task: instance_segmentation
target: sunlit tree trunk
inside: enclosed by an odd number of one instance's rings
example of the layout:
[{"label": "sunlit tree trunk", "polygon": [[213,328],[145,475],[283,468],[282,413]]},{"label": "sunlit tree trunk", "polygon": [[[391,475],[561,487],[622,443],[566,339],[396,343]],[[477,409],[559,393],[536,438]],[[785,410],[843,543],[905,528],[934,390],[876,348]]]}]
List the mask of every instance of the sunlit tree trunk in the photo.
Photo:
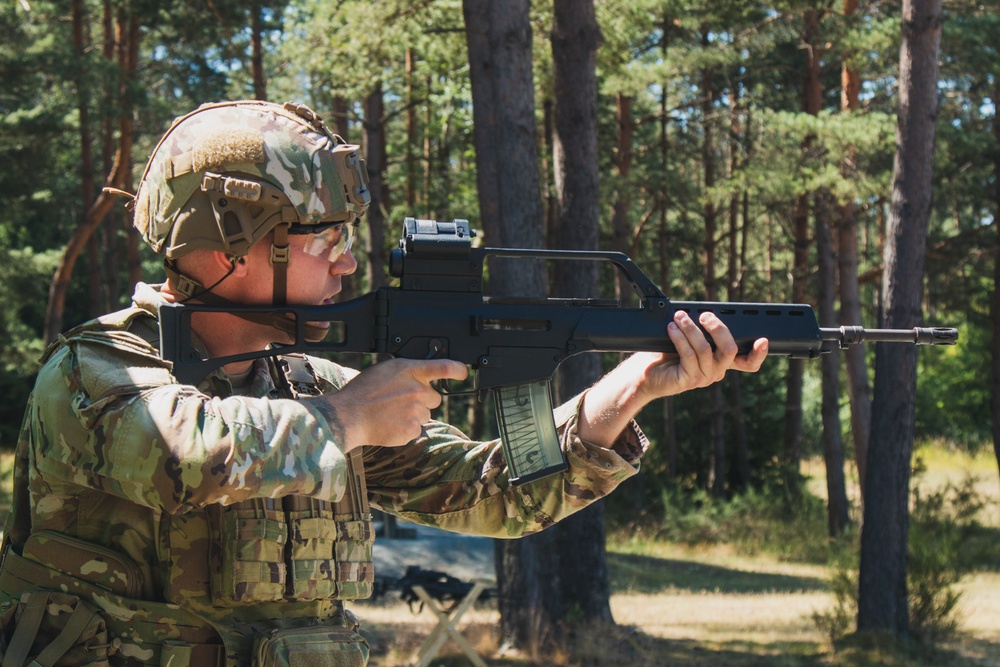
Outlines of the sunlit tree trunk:
[{"label": "sunlit tree trunk", "polygon": [[364,100],[364,118],[363,122],[365,157],[371,201],[367,214],[366,276],[369,289],[374,289],[384,286],[388,280],[384,269],[388,264],[385,239],[386,213],[389,208],[387,187],[385,182],[386,142],[383,91],[381,82],[377,82]]},{"label": "sunlit tree trunk", "polygon": [[262,9],[260,0],[255,0],[250,3],[251,27],[251,63],[254,96],[255,100],[267,100],[267,87],[263,61],[263,30]]},{"label": "sunlit tree trunk", "polygon": [[[532,65],[532,35],[528,0],[494,3],[489,0],[463,0],[472,91],[477,180],[482,226],[489,245],[541,248],[543,237],[542,211]],[[496,540],[495,549],[501,646],[536,652],[552,638],[552,625],[546,600],[555,594],[553,574],[546,554],[555,550],[553,531],[546,531],[520,540]],[[544,265],[520,261],[517,266],[501,262],[491,268],[489,293],[497,295],[545,295],[546,289]]]},{"label": "sunlit tree trunk", "polygon": [[[860,561],[858,631],[883,631],[901,637],[910,634],[907,592],[907,552],[909,517],[909,491],[915,403],[917,349],[913,346],[879,343],[876,348],[873,416],[866,482]],[[891,211],[887,226],[883,283],[884,326],[888,328],[912,328],[920,322],[927,232],[930,217],[936,119],[938,64],[942,19],[940,0],[903,0],[897,147],[893,170]]]},{"label": "sunlit tree trunk", "polygon": [[[600,40],[593,0],[555,0],[552,36],[554,107],[553,163],[558,209],[556,237],[560,248],[595,251],[598,247],[600,207],[599,199],[596,53]],[[558,623],[565,624],[571,611],[576,621],[611,621],[609,576],[606,562],[603,502],[598,501],[554,526],[558,548],[556,556],[560,600],[553,612]],[[554,270],[555,296],[595,296],[599,293],[598,267],[595,262],[560,262]],[[594,353],[568,358],[559,368],[559,399],[567,400],[595,382],[601,374],[600,357]]]},{"label": "sunlit tree trunk", "polygon": [[[822,397],[823,449],[827,483],[828,525],[829,534],[834,537],[841,535],[849,524],[849,511],[844,473],[844,452],[839,411],[840,388],[839,373],[840,366],[839,351],[835,350],[821,357],[822,373]],[[836,281],[836,264],[831,233],[829,227],[829,196],[822,192],[817,198],[815,209],[815,228],[817,255],[818,289],[818,319],[821,327],[835,327],[836,317],[835,301]]]},{"label": "sunlit tree trunk", "polygon": [[[785,452],[787,464],[797,469],[802,458],[802,404],[804,361],[800,359],[789,359],[786,392],[785,427]],[[820,48],[817,41],[821,16],[820,10],[809,8],[803,13],[803,42],[806,59],[803,86],[803,112],[817,116],[822,105],[822,90],[820,76]],[[807,278],[810,272],[809,259],[809,205],[811,193],[802,193],[797,197],[793,219],[794,248],[793,265],[792,302],[805,303],[807,299]],[[803,154],[808,155],[813,142],[813,137],[807,137],[803,143]]]},{"label": "sunlit tree trunk", "polygon": [[[657,227],[657,241],[659,256],[659,276],[661,288],[670,296],[670,265],[671,257],[670,248],[669,213],[671,206],[671,195],[669,174],[670,158],[668,103],[667,86],[663,86],[660,97],[659,144],[660,164],[663,176],[663,181],[658,193],[659,201],[659,223]],[[667,478],[672,480],[677,476],[678,446],[676,431],[676,419],[673,396],[662,399],[663,413],[663,425],[666,454]],[[662,20],[661,43],[661,54],[665,61],[669,53],[669,47],[673,24],[671,16],[667,12]]]},{"label": "sunlit tree trunk", "polygon": [[[746,231],[742,231],[743,245],[740,244],[741,232],[740,228],[741,194],[745,197],[745,192],[733,189],[728,206],[729,231],[727,298],[731,301],[739,301],[743,299],[742,288],[742,276],[745,263],[746,239]],[[743,403],[742,380],[740,373],[729,373],[726,379],[729,391],[729,412],[732,419],[738,477],[738,486],[745,488],[751,484],[750,460]],[[741,123],[741,86],[739,81],[734,81],[730,87],[730,138],[729,177],[733,179],[742,167],[740,159],[740,147],[743,143]],[[745,215],[742,220],[747,223]]]},{"label": "sunlit tree trunk", "polygon": [[417,110],[414,95],[414,80],[415,56],[412,48],[407,48],[405,52],[405,60],[406,120],[407,139],[406,146],[406,183],[405,200],[411,214],[415,213],[417,186],[417,164],[416,153],[418,142]]},{"label": "sunlit tree trunk", "polygon": [[[838,243],[839,248],[838,255],[841,309],[840,322],[845,325],[863,325],[860,301],[860,290],[858,274],[859,262],[857,206],[854,202],[849,202],[840,207]],[[867,454],[871,422],[871,392],[868,375],[868,367],[863,346],[851,346],[844,352],[848,379],[848,390],[851,406],[851,428],[859,480],[865,480]],[[841,110],[845,113],[856,112],[860,107],[861,78],[857,69],[845,54],[841,78]],[[853,158],[856,152],[851,147],[841,166],[841,174],[846,178],[852,178],[856,170]],[[844,15],[849,18],[857,14],[858,0],[844,0]]]},{"label": "sunlit tree trunk", "polygon": [[[716,94],[713,68],[707,67],[701,72],[702,100],[701,106],[703,127],[702,155],[704,179],[703,210],[704,231],[703,235],[704,275],[705,300],[716,301],[718,297],[718,281],[716,275],[716,230],[718,215],[712,192],[716,182],[714,132],[712,119]],[[706,389],[709,399],[709,439],[712,455],[709,486],[713,495],[722,496],[726,491],[727,463],[725,445],[723,396],[721,384],[716,383]],[[706,50],[710,45],[710,31],[703,25],[701,44]],[[697,318],[698,314],[694,312],[693,317]]]},{"label": "sunlit tree trunk", "polygon": [[[994,152],[994,228],[996,235],[996,244],[994,252],[994,282],[991,306],[992,335],[991,340],[991,392],[990,396],[992,436],[995,455],[1000,469],[1000,153]],[[996,140],[1000,145],[1000,116],[994,113],[993,132]],[[1000,83],[995,83],[993,100],[1000,99]]]}]

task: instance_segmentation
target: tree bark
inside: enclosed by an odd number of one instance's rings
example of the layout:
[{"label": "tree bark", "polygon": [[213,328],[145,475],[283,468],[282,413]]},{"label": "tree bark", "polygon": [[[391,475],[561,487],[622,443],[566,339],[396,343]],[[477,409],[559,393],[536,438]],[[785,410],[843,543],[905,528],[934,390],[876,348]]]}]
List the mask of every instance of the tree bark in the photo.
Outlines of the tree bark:
[{"label": "tree bark", "polygon": [[[868,367],[863,346],[851,346],[845,352],[845,362],[848,378],[848,390],[851,407],[851,428],[854,445],[855,458],[863,499],[867,456],[871,422],[871,392],[868,375]],[[838,243],[839,249],[838,256],[841,309],[841,325],[862,325],[858,271],[859,264],[856,204],[852,201],[839,207]],[[841,110],[846,113],[855,112],[860,108],[860,96],[861,80],[857,68],[850,63],[850,54],[845,54],[841,76]],[[841,166],[841,174],[845,179],[852,178],[855,172],[854,159],[855,149],[851,147]],[[857,14],[858,0],[844,0],[844,15],[849,19]]]},{"label": "tree bark", "polygon": [[[995,181],[994,202],[994,225],[996,237],[996,243],[994,251],[994,286],[991,301],[991,322],[992,326],[991,341],[991,390],[990,397],[993,446],[1000,472],[1000,153],[994,153],[994,177]],[[1000,143],[1000,118],[994,114],[993,129],[995,139]],[[1000,94],[1000,83],[995,83],[993,100],[999,99],[996,94]]]},{"label": "tree bark", "polygon": [[[89,46],[85,37],[87,17],[83,0],[71,0],[72,37],[76,68],[75,76],[79,130],[80,160],[79,166],[80,190],[82,210],[87,212],[93,206],[95,195],[93,144],[90,117],[90,85],[86,62],[86,52]],[[105,312],[102,294],[102,283],[99,239],[93,233],[87,240],[88,260],[87,270],[88,274],[87,284],[90,317],[96,318]]]},{"label": "tree bark", "polygon": [[267,100],[267,85],[263,62],[263,30],[262,9],[260,0],[254,0],[250,5],[251,22],[252,74],[254,95],[256,100]]},{"label": "tree bark", "polygon": [[[858,631],[882,631],[901,638],[910,635],[907,598],[907,546],[909,519],[908,508],[915,402],[917,348],[913,346],[877,344],[872,428],[867,473],[860,561]],[[909,328],[920,322],[927,231],[930,217],[936,119],[938,63],[942,18],[940,0],[903,0],[897,147],[894,161],[891,211],[887,227],[883,281],[884,325],[889,328]]]},{"label": "tree bark", "polygon": [[[531,247],[542,247],[543,227],[532,65],[532,36],[528,0],[494,3],[489,0],[462,0],[470,64],[478,192],[482,228],[489,245]],[[495,545],[501,647],[535,652],[550,641],[551,621],[545,599],[552,599],[554,579],[546,553],[555,553],[553,530],[517,540],[496,540]],[[490,293],[496,295],[545,295],[546,288],[544,265],[533,262],[498,262],[491,265]]]},{"label": "tree bark", "polygon": [[[726,380],[730,393],[729,413],[732,419],[739,487],[746,488],[751,484],[751,473],[749,449],[743,405],[741,377],[739,373],[730,373]],[[735,189],[730,196],[729,207],[729,233],[727,297],[730,301],[743,301],[742,291],[746,243],[746,230],[742,235],[743,239],[742,250],[739,242],[740,234],[740,210],[741,192]],[[733,179],[742,167],[740,159],[741,132],[740,113],[741,88],[738,81],[734,81],[730,87],[730,141],[729,178]],[[747,220],[745,215],[743,219],[745,225]],[[742,196],[747,196],[744,190]]]},{"label": "tree bark", "polygon": [[[473,99],[474,143],[477,156],[477,185],[480,203],[480,214],[487,246],[540,248],[543,244],[543,231],[531,45],[532,39],[527,0],[499,4],[481,0],[462,0],[466,25]],[[536,293],[545,286],[544,266],[528,263],[531,268],[512,271],[497,282],[491,275],[492,293],[515,294]]]},{"label": "tree bark", "polygon": [[364,134],[365,156],[371,201],[367,213],[367,252],[366,275],[369,289],[376,289],[388,283],[385,268],[388,264],[385,242],[385,213],[388,209],[387,190],[384,177],[386,157],[386,146],[383,92],[381,82],[377,82],[364,100]]},{"label": "tree bark", "polygon": [[[560,248],[595,251],[598,247],[599,218],[598,147],[596,52],[601,40],[592,0],[555,0],[552,36],[554,120],[553,151],[554,177],[558,209],[556,238]],[[560,601],[554,612],[556,622],[565,622],[570,610],[579,621],[611,622],[610,583],[606,560],[603,503],[598,502],[555,525]],[[595,262],[558,262],[554,272],[555,296],[597,296],[599,291],[598,267]],[[600,357],[594,353],[569,358],[559,368],[560,401],[567,400],[595,382],[601,374]]]},{"label": "tree bark", "polygon": [[[787,464],[798,470],[802,455],[802,405],[804,361],[800,359],[789,359],[785,413],[785,448]],[[806,57],[802,107],[804,112],[811,115],[817,115],[822,105],[819,48],[817,44],[821,12],[812,8],[805,11],[803,17],[803,41]],[[809,243],[809,205],[810,193],[802,193],[797,197],[793,219],[794,246],[792,302],[805,304],[807,296],[807,278],[810,270],[808,253]],[[807,136],[802,145],[803,155],[807,157],[812,145],[812,137]]]},{"label": "tree bark", "polygon": [[[659,190],[659,223],[657,229],[657,237],[660,270],[659,275],[661,288],[669,297],[670,283],[670,247],[669,212],[672,204],[671,197],[669,172],[670,162],[670,149],[668,127],[668,87],[663,85],[660,99],[659,142],[660,164],[664,177],[662,186]],[[673,481],[677,476],[678,446],[676,431],[676,413],[673,396],[662,399],[663,415],[664,443],[666,451],[667,480]],[[662,23],[661,51],[664,61],[668,56],[673,24],[670,14],[665,12]]]},{"label": "tree bark", "polygon": [[[418,130],[417,123],[417,111],[414,98],[414,82],[415,56],[412,48],[407,48],[405,54],[406,123],[407,138],[406,151],[406,184],[405,201],[412,212],[416,204],[417,178],[416,159],[417,137]],[[427,165],[429,172],[429,161]]]},{"label": "tree bark", "polygon": [[[718,213],[714,203],[712,190],[716,184],[714,131],[712,120],[716,96],[713,67],[707,67],[701,72],[702,98],[701,106],[703,127],[702,155],[704,180],[703,209],[704,232],[703,238],[705,300],[716,301],[718,297],[718,281],[716,275],[716,230]],[[723,393],[719,383],[708,388],[709,404],[709,439],[712,455],[709,479],[709,487],[712,494],[721,497],[726,492],[727,462],[725,446]],[[707,27],[702,26],[701,46],[707,50],[710,45],[710,33]]]},{"label": "tree bark", "polygon": [[[612,213],[612,250],[628,254],[631,250],[631,231],[628,215],[631,204],[631,195],[632,189],[629,179],[631,171],[633,154],[632,146],[634,123],[632,116],[633,97],[622,93],[616,93],[617,122],[617,149],[614,162],[617,182]],[[625,275],[621,272],[616,272],[616,297],[620,299],[628,299],[631,288]]]},{"label": "tree bark", "polygon": [[[826,472],[828,507],[828,530],[831,537],[842,535],[850,521],[844,473],[844,453],[839,412],[840,387],[839,376],[839,352],[834,350],[822,356],[822,412],[824,455]],[[835,327],[836,261],[834,255],[832,238],[828,224],[828,197],[822,193],[815,207],[815,225],[817,246],[818,296],[819,323],[821,327]]]}]

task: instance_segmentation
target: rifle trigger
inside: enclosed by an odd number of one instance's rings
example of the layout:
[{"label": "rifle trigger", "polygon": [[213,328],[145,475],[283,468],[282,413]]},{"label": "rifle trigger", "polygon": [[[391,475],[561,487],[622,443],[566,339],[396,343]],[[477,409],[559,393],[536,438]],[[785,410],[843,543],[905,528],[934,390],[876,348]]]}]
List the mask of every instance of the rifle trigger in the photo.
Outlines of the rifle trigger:
[{"label": "rifle trigger", "polygon": [[439,338],[431,338],[428,343],[428,354],[426,359],[447,358],[447,345],[446,341]]}]

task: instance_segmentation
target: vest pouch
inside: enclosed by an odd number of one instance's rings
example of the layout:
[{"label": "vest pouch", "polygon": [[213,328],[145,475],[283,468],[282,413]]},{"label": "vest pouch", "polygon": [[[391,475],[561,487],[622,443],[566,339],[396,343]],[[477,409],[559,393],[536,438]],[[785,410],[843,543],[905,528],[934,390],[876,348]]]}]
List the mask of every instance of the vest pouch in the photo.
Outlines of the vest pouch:
[{"label": "vest pouch", "polygon": [[373,544],[375,539],[373,522],[369,513],[364,520],[337,520],[337,539],[334,545],[334,555],[336,566],[337,598],[342,600],[367,599],[372,595],[374,583]]},{"label": "vest pouch", "polygon": [[45,530],[32,534],[21,549],[23,557],[73,577],[85,580],[123,597],[140,598],[142,590],[142,576],[138,567],[127,558],[108,548],[53,531]]},{"label": "vest pouch", "polygon": [[296,600],[315,600],[329,598],[336,594],[336,569],[333,557],[337,534],[337,525],[333,517],[333,512],[328,510],[301,510],[288,512],[290,531],[290,547],[292,591]]},{"label": "vest pouch", "polygon": [[17,604],[8,604],[0,617],[0,659],[4,665],[40,667],[108,667],[108,656],[118,648],[119,642],[109,643],[107,624],[103,616],[93,607],[75,595],[42,590],[22,594]]},{"label": "vest pouch", "polygon": [[282,509],[265,506],[264,501],[248,501],[223,508],[219,522],[217,543],[221,550],[220,566],[211,572],[212,599],[215,605],[226,606],[247,603],[280,601],[284,598],[287,574],[284,553],[289,529]]},{"label": "vest pouch", "polygon": [[336,626],[310,626],[302,628],[276,629],[259,634],[255,641],[252,667],[366,667],[369,656],[369,646],[366,640],[352,628]]}]

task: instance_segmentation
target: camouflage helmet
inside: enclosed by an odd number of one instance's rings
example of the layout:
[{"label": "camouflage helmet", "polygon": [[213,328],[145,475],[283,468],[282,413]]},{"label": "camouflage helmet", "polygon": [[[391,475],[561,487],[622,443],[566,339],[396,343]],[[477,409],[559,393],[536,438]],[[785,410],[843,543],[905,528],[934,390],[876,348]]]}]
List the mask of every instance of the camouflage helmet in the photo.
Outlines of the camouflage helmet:
[{"label": "camouflage helmet", "polygon": [[311,108],[295,103],[278,104],[259,101],[237,101],[205,105],[175,120],[150,156],[136,195],[133,223],[153,249],[169,261],[199,249],[219,250],[237,259],[279,225],[300,229],[315,226],[318,232],[332,223],[357,221],[370,203],[365,170],[357,146],[346,144],[339,136],[331,133]]}]

